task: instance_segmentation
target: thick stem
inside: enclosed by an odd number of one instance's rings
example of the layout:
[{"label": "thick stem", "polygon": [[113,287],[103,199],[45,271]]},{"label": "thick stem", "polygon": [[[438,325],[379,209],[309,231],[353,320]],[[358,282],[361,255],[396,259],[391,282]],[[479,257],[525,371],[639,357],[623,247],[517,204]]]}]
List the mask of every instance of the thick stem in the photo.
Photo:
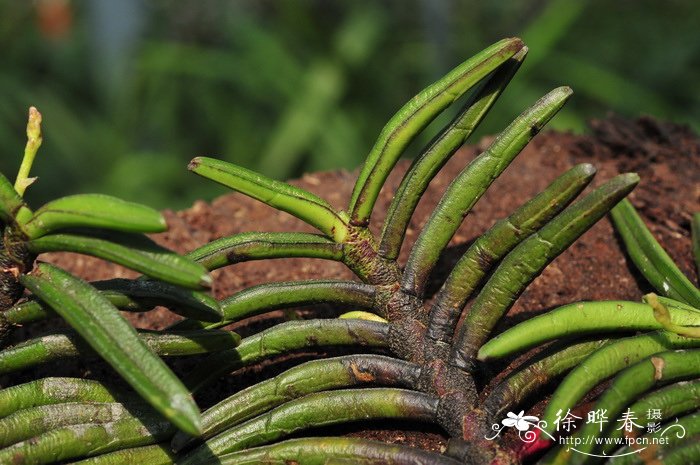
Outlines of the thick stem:
[{"label": "thick stem", "polygon": [[22,295],[24,288],[18,279],[22,274],[27,273],[32,270],[33,264],[35,257],[28,249],[23,237],[15,231],[11,225],[2,230],[3,234],[0,243],[0,313],[11,307],[19,300]]}]

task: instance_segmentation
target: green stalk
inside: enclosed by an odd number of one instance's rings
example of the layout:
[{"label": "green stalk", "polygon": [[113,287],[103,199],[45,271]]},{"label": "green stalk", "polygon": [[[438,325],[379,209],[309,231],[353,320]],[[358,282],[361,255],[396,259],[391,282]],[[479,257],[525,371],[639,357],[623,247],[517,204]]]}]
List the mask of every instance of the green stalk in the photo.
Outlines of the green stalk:
[{"label": "green stalk", "polygon": [[451,183],[427,222],[413,247],[406,266],[402,286],[405,292],[419,297],[423,295],[426,282],[440,255],[470,210],[494,181],[539,131],[561,108],[572,93],[569,88],[562,87],[554,90],[542,98],[512,122],[481,155],[472,161]]},{"label": "green stalk", "polygon": [[567,208],[542,228],[513,249],[502,261],[477,297],[456,337],[450,357],[453,365],[469,371],[474,368],[474,359],[479,349],[486,341],[494,327],[532,280],[555,258],[567,248],[635,187],[639,180],[638,175],[629,173],[617,176],[610,180]]},{"label": "green stalk", "polygon": [[157,444],[152,445],[123,449],[75,462],[70,462],[71,465],[132,465],[136,464],[149,465],[173,465],[174,461],[174,457],[165,444]]},{"label": "green stalk", "polygon": [[29,110],[28,124],[26,129],[27,141],[22,160],[15,183],[14,189],[21,198],[24,194],[26,188],[34,182],[36,178],[30,178],[29,175],[36,155],[42,143],[43,139],[41,129],[42,115],[33,105]]},{"label": "green stalk", "polygon": [[[57,360],[74,357],[88,357],[98,355],[95,350],[76,334],[71,332],[62,332],[27,340],[23,342],[0,352],[0,374],[8,373]],[[149,350],[161,357],[174,356],[188,356],[230,350],[239,343],[240,338],[236,333],[222,330],[197,330],[162,333],[155,331],[139,330],[138,337]]]},{"label": "green stalk", "polygon": [[365,465],[459,465],[461,462],[439,454],[396,444],[388,444],[381,442],[357,438],[343,437],[327,437],[322,438],[309,438],[293,439],[267,446],[258,447],[228,454],[218,457],[219,465],[289,465],[295,463],[307,465],[348,465],[352,464]]},{"label": "green stalk", "polygon": [[45,378],[10,387],[0,390],[0,418],[6,417],[21,410],[46,405],[74,402],[115,402],[119,399],[123,399],[124,395],[106,387],[98,381],[74,378]]},{"label": "green stalk", "polygon": [[560,376],[579,364],[591,354],[608,342],[606,339],[597,341],[587,341],[575,343],[561,350],[552,349],[546,351],[546,355],[522,368],[510,374],[490,391],[483,405],[483,409],[487,412],[488,418],[498,421],[505,417],[506,412],[517,408],[523,401],[556,378]]},{"label": "green stalk", "polygon": [[565,377],[551,397],[542,418],[547,422],[546,431],[552,433],[556,414],[560,410],[566,411],[571,408],[598,384],[623,369],[645,358],[661,352],[677,349],[687,349],[700,347],[700,340],[687,338],[663,331],[658,331],[652,333],[620,339],[609,343],[589,356]]},{"label": "green stalk", "polygon": [[[311,361],[290,369],[281,374],[238,392],[215,405],[203,413],[202,418],[203,433],[196,439],[205,440],[225,430],[282,404],[312,393],[369,384],[415,388],[420,374],[420,367],[407,362],[379,355],[351,355],[333,358]],[[183,433],[177,433],[172,442],[172,449],[176,451],[182,450],[193,439]]]},{"label": "green stalk", "polygon": [[434,177],[478,126],[501,94],[521,65],[527,53],[527,46],[523,48],[496,70],[468,99],[462,109],[447,127],[432,141],[414,161],[402,180],[389,207],[383,226],[378,253],[385,258],[393,261],[398,257],[409,222],[421,197]]},{"label": "green stalk", "polygon": [[375,388],[371,389],[353,389],[316,393],[286,403],[268,412],[229,429],[210,439],[204,444],[185,456],[179,465],[192,465],[204,463],[220,455],[266,444],[303,430],[349,422],[373,419],[409,419],[415,421],[435,421],[438,403],[436,398],[419,392],[390,388]]},{"label": "green stalk", "polygon": [[628,253],[634,264],[659,293],[688,304],[700,309],[700,292],[679,269],[651,233],[629,200],[621,203],[610,212],[616,228],[622,238]]},{"label": "green stalk", "polygon": [[190,260],[160,246],[145,236],[133,234],[104,233],[105,238],[95,237],[95,235],[55,234],[28,241],[27,246],[32,253],[39,254],[47,252],[58,252],[62,251],[78,253],[96,257],[121,265],[144,274],[150,277],[188,288],[199,289],[211,286],[212,278],[204,267]]},{"label": "green stalk", "polygon": [[146,413],[153,417],[154,412],[150,409],[146,410],[131,405],[127,407],[118,403],[86,403],[66,403],[40,406],[22,410],[0,420],[0,449],[65,426],[93,423],[109,423],[136,416],[141,417]]},{"label": "green stalk", "polygon": [[23,285],[44,301],[83,337],[88,344],[123,377],[136,391],[162,414],[180,428],[196,435],[200,429],[200,418],[199,411],[189,392],[161,359],[157,357],[139,337],[134,329],[111,303],[87,283],[72,276],[66,272],[49,264],[39,264],[31,275],[25,275],[20,278]]},{"label": "green stalk", "polygon": [[134,417],[114,422],[101,424],[84,424],[67,426],[50,431],[41,435],[0,450],[0,463],[18,465],[43,465],[81,457],[101,454],[123,448],[140,446],[154,443],[170,436],[173,432],[172,425],[168,422],[151,418],[138,419]]},{"label": "green stalk", "polygon": [[195,391],[209,384],[219,377],[239,368],[273,356],[307,348],[331,346],[358,346],[384,348],[388,346],[388,324],[363,320],[325,319],[316,320],[290,321],[276,325],[266,330],[243,339],[237,348],[209,356],[185,378],[185,384]]},{"label": "green stalk", "polygon": [[352,224],[362,226],[367,224],[380,190],[388,176],[406,147],[433,119],[487,75],[496,69],[518,52],[524,46],[520,39],[513,38],[503,40],[482,51],[457,67],[440,80],[423,90],[402,107],[390,120],[382,130],[378,139],[368,155],[354,187],[349,207]]},{"label": "green stalk", "polygon": [[[552,340],[572,336],[591,334],[643,331],[666,329],[655,317],[653,309],[649,304],[624,301],[596,301],[594,302],[583,302],[566,305],[541,315],[529,319],[493,338],[481,347],[478,353],[478,359],[483,361],[497,359],[535,347]],[[678,308],[671,308],[673,320],[680,324],[700,324],[700,313],[687,311]]]},{"label": "green stalk", "polygon": [[590,182],[595,174],[595,168],[589,164],[579,164],[559,177],[542,192],[518,208],[508,217],[499,221],[492,227],[474,241],[456,264],[438,293],[434,303],[431,307],[427,334],[434,340],[450,343],[463,308],[465,304],[486,274],[513,248],[549,221],[571,202]]},{"label": "green stalk", "polygon": [[197,157],[190,162],[188,169],[201,176],[205,177],[267,204],[276,209],[289,213],[316,228],[337,242],[343,242],[348,232],[346,217],[336,211],[324,200],[309,192],[282,182],[267,178],[259,174],[241,167],[222,161],[204,157]]},{"label": "green stalk", "polygon": [[341,261],[343,256],[342,246],[323,236],[315,234],[290,232],[252,232],[238,234],[215,240],[196,249],[186,255],[190,259],[198,262],[210,271],[216,269],[245,261],[278,258],[303,257]]}]

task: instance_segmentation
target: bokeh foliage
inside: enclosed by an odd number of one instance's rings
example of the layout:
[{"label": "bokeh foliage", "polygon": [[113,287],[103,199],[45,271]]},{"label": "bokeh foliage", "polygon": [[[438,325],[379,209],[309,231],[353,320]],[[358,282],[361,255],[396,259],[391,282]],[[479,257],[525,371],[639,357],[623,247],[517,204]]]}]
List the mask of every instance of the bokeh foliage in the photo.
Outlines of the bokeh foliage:
[{"label": "bokeh foliage", "polygon": [[14,172],[20,161],[28,105],[37,105],[44,115],[45,146],[36,170],[40,180],[27,194],[36,202],[79,191],[100,191],[162,207],[184,207],[197,198],[210,198],[224,191],[188,176],[185,165],[195,155],[213,155],[281,179],[318,169],[353,168],[360,164],[385,120],[397,109],[395,105],[483,46],[505,36],[522,36],[532,51],[521,71],[479,132],[494,133],[547,89],[567,83],[577,94],[550,127],[583,131],[587,119],[612,111],[629,116],[650,114],[700,128],[700,97],[694,86],[700,78],[699,8],[693,0],[652,1],[567,0],[482,2],[455,0],[312,1],[286,0],[175,0],[112,2],[123,6],[106,25],[126,23],[127,39],[120,51],[96,12],[110,2],[95,0],[40,0],[36,2],[0,0],[0,111],[1,171]]}]

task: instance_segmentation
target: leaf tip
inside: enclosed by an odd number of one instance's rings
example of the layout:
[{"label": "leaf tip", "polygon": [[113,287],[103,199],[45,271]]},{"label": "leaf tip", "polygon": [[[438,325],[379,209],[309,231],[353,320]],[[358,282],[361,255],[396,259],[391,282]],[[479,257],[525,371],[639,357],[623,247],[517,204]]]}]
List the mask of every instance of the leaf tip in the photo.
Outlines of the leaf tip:
[{"label": "leaf tip", "polygon": [[194,157],[189,163],[187,167],[188,171],[196,171],[196,169],[200,166],[202,159],[202,157]]}]

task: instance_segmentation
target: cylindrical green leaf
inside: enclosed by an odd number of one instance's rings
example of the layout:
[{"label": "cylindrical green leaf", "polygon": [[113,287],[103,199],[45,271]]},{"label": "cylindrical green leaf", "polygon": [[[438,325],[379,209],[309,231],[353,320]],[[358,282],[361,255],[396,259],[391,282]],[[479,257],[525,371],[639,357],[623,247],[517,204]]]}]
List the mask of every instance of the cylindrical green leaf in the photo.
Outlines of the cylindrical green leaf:
[{"label": "cylindrical green leaf", "polygon": [[674,299],[679,300],[700,309],[700,292],[679,269],[653,236],[631,203],[627,200],[622,202],[610,212],[615,226],[623,240],[627,251],[635,265],[658,292]]},{"label": "cylindrical green leaf", "polygon": [[585,187],[592,179],[595,173],[594,167],[589,164],[579,164],[559,177],[542,192],[518,208],[508,217],[501,220],[474,241],[456,264],[438,293],[431,308],[428,326],[428,336],[435,340],[449,343],[454,334],[457,323],[465,304],[484,277],[509,251],[545,224],[571,202]]},{"label": "cylindrical green leaf", "polygon": [[189,392],[158,356],[154,354],[138,336],[136,332],[113,305],[89,284],[72,276],[66,272],[48,264],[39,264],[32,274],[21,277],[21,283],[48,304],[72,326],[98,354],[110,364],[136,391],[162,414],[180,428],[195,435],[200,431],[200,418],[199,411]]},{"label": "cylindrical green leaf", "polygon": [[[615,378],[611,386],[603,392],[592,410],[605,411],[608,418],[615,419],[619,418],[623,412],[635,399],[654,387],[666,383],[700,376],[700,350],[670,351],[651,356],[621,371]],[[581,464],[585,462],[588,453],[593,453],[596,449],[596,440],[590,440],[577,447],[577,453],[572,454],[562,449],[562,456],[569,456],[565,463],[574,464]],[[596,438],[604,436],[607,430],[596,423],[588,423],[582,426],[579,434],[584,438]],[[545,419],[553,418],[549,407],[545,412]]]},{"label": "cylindrical green leaf", "polygon": [[497,385],[491,389],[483,405],[483,409],[487,412],[491,421],[500,421],[508,411],[515,410],[524,400],[556,378],[577,365],[592,353],[604,345],[606,340],[577,342],[561,350],[557,347],[548,350],[536,360],[521,369],[512,373]]},{"label": "cylindrical green leaf", "polygon": [[112,402],[125,399],[125,395],[104,385],[98,381],[74,378],[54,378],[45,378],[6,388],[0,391],[0,419],[21,410],[46,405],[73,402]]},{"label": "cylindrical green leaf", "polygon": [[288,402],[268,412],[229,429],[210,439],[187,455],[180,461],[182,465],[202,464],[212,457],[269,443],[306,429],[326,426],[354,421],[365,421],[371,419],[380,419],[401,418],[416,421],[435,421],[438,403],[438,399],[420,392],[391,388],[374,388],[370,389],[353,389],[316,393]]},{"label": "cylindrical green leaf", "polygon": [[521,65],[527,53],[527,46],[523,48],[501,66],[470,96],[460,112],[444,130],[432,141],[414,161],[402,180],[389,207],[383,226],[379,248],[379,254],[385,258],[392,260],[398,257],[406,230],[417,205],[432,179],[478,126],[501,94]]},{"label": "cylindrical green leaf", "polygon": [[201,264],[209,270],[213,270],[226,266],[250,260],[298,257],[318,258],[339,261],[343,259],[342,245],[335,242],[323,236],[315,234],[290,232],[252,232],[237,234],[212,241],[194,250],[185,256]]},{"label": "cylindrical green leaf", "polygon": [[[378,355],[351,355],[334,358],[311,361],[290,369],[281,374],[238,392],[215,405],[203,413],[202,418],[203,434],[197,439],[207,439],[224,430],[289,401],[311,393],[368,384],[415,388],[420,374],[420,367],[404,361]],[[182,450],[192,438],[182,433],[178,433],[172,441],[173,450]]]},{"label": "cylindrical green leaf", "polygon": [[188,169],[199,175],[224,185],[282,211],[289,213],[318,229],[326,235],[338,242],[342,242],[347,233],[347,222],[345,217],[333,209],[328,203],[317,196],[300,188],[282,182],[267,178],[250,170],[223,161],[205,157],[197,157],[190,162]]},{"label": "cylindrical green leaf", "polygon": [[159,212],[147,206],[122,200],[115,197],[99,194],[80,194],[65,197],[49,202],[37,210],[27,223],[19,225],[29,238],[35,239],[59,229],[89,227],[127,232],[148,233],[164,232],[167,228],[166,221]]},{"label": "cylindrical green leaf", "polygon": [[345,437],[330,437],[326,438],[307,438],[293,439],[267,446],[258,447],[228,454],[218,457],[218,464],[223,465],[288,465],[293,464],[316,465],[459,465],[461,462],[439,454],[405,446],[357,438]]},{"label": "cylindrical green leaf", "polygon": [[376,290],[375,286],[352,281],[331,280],[323,281],[309,280],[264,284],[251,287],[237,293],[221,301],[221,307],[225,320],[215,326],[222,326],[266,311],[310,304],[326,303],[365,308],[372,308],[375,298]]},{"label": "cylindrical green leaf", "polygon": [[95,234],[89,236],[69,234],[53,234],[29,241],[27,245],[30,251],[37,254],[48,252],[66,251],[93,256],[116,263],[144,274],[153,278],[190,288],[198,289],[211,286],[212,280],[207,271],[203,266],[162,247],[143,235],[129,234],[106,233],[103,237],[99,237]]},{"label": "cylindrical green leaf", "polygon": [[[0,373],[7,373],[27,368],[52,361],[73,357],[88,357],[96,355],[95,351],[80,337],[76,334],[71,332],[62,332],[27,340],[0,352]],[[164,332],[139,330],[138,338],[152,351],[159,356],[180,356],[204,354],[232,349],[238,345],[240,337],[235,333],[229,331],[213,330],[192,330]]]},{"label": "cylindrical green leaf", "polygon": [[[563,306],[539,316],[528,319],[490,340],[482,346],[478,353],[479,360],[485,360],[501,358],[562,337],[615,332],[629,332],[665,329],[654,317],[653,310],[648,304],[625,301],[597,301],[595,302],[582,302]],[[679,308],[670,307],[670,311],[674,322],[683,325],[700,325],[700,313],[685,311]]]},{"label": "cylindrical green leaf", "polygon": [[140,279],[136,280],[124,279],[114,279],[90,283],[113,302],[112,298],[117,296],[122,295],[139,304],[142,308],[149,309],[159,305],[165,306],[174,313],[189,318],[210,322],[220,322],[223,318],[223,313],[218,301],[206,293],[183,288],[175,285],[159,281]]},{"label": "cylindrical green leaf", "polygon": [[21,208],[24,203],[23,199],[15,190],[11,182],[0,172],[0,222],[5,223],[6,225],[12,222],[17,211]]},{"label": "cylindrical green leaf", "polygon": [[386,179],[406,147],[433,119],[467,91],[523,48],[523,42],[515,37],[498,42],[461,64],[445,76],[416,95],[398,111],[384,127],[369,154],[355,184],[349,207],[352,223],[356,225],[366,225],[370,216],[379,193]]},{"label": "cylindrical green leaf", "polygon": [[75,462],[70,462],[70,465],[132,465],[136,464],[145,465],[172,465],[174,462],[174,457],[165,444],[152,445],[123,449]]},{"label": "cylindrical green leaf", "polygon": [[566,411],[571,408],[599,383],[638,361],[655,354],[675,349],[700,348],[700,339],[692,339],[661,331],[642,335],[630,337],[611,342],[595,352],[582,362],[566,376],[552,396],[543,415],[543,419],[548,422],[545,429],[549,432],[553,431],[556,414],[559,410]]},{"label": "cylindrical green leaf", "polygon": [[4,464],[31,465],[43,465],[86,456],[96,455],[127,447],[133,447],[151,444],[161,441],[171,435],[173,431],[171,424],[161,419],[144,417],[143,419],[137,418],[129,418],[110,423],[98,424],[84,424],[62,427],[0,450],[0,463]]},{"label": "cylindrical green leaf", "polygon": [[528,285],[534,280],[551,261],[567,248],[634,188],[640,179],[636,174],[629,173],[617,176],[610,180],[567,208],[542,228],[524,241],[505,257],[481,290],[456,336],[451,355],[451,363],[466,370],[473,369],[474,360],[478,350],[485,343],[494,327]]},{"label": "cylindrical green leaf", "polygon": [[358,346],[383,348],[388,346],[388,324],[362,320],[328,319],[318,319],[316,320],[292,321],[279,324],[266,330],[243,339],[237,348],[209,356],[185,378],[185,384],[195,391],[205,386],[219,377],[238,368],[272,356],[291,352],[299,349],[330,346]]},{"label": "cylindrical green leaf", "polygon": [[413,247],[406,266],[402,287],[407,292],[420,298],[423,294],[426,282],[440,255],[468,213],[492,183],[504,170],[538,132],[561,108],[573,92],[565,86],[553,90],[524,112],[509,125],[483,153],[475,159],[453,180],[431,215]]},{"label": "cylindrical green leaf", "polygon": [[40,406],[21,410],[0,420],[0,449],[65,426],[92,423],[109,423],[144,414],[154,415],[153,411],[142,406],[131,405],[127,407],[119,403],[108,403],[83,402],[79,403],[65,403]]}]

